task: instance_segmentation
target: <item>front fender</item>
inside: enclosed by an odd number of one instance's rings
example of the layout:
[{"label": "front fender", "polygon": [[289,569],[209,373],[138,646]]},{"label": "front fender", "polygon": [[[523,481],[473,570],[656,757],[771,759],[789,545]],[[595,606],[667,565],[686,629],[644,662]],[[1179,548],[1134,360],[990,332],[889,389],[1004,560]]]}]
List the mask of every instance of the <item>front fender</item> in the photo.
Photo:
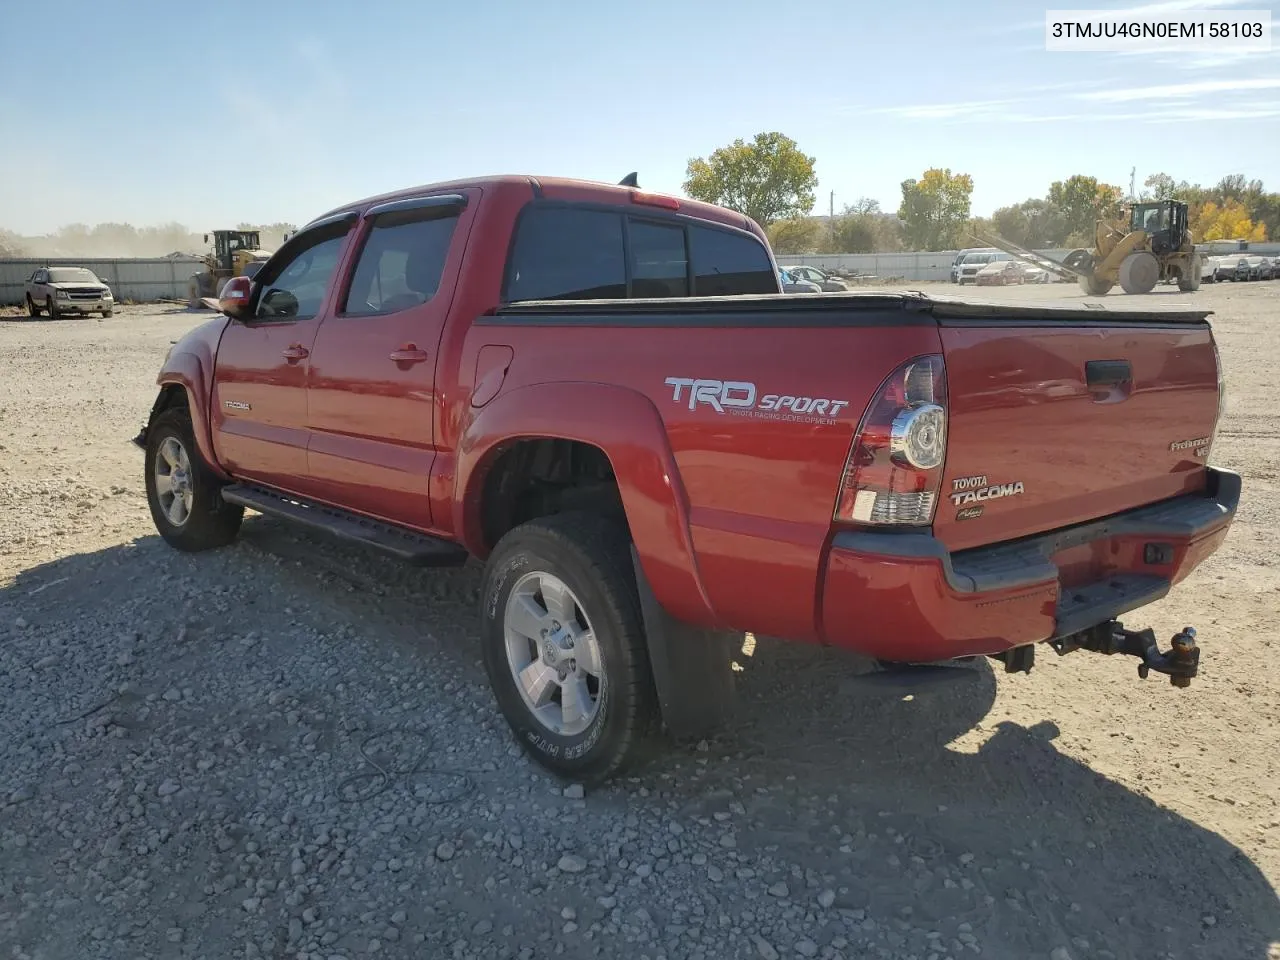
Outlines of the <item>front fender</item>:
[{"label": "front fender", "polygon": [[631,534],[642,568],[657,600],[674,618],[697,626],[720,627],[701,580],[689,525],[689,505],[661,416],[647,396],[629,389],[600,383],[570,382],[529,385],[502,394],[475,414],[460,438],[453,504],[453,528],[471,553],[483,557],[488,551],[482,532],[481,516],[485,474],[510,443],[523,439],[548,438],[578,441],[599,447],[608,458],[616,477]]},{"label": "front fender", "polygon": [[161,391],[151,415],[153,419],[161,407],[166,388],[178,387],[185,391],[195,441],[200,454],[206,464],[220,476],[226,477],[225,472],[218,466],[213,449],[208,406],[212,388],[211,375],[211,362],[194,353],[184,351],[170,355],[157,378]]}]

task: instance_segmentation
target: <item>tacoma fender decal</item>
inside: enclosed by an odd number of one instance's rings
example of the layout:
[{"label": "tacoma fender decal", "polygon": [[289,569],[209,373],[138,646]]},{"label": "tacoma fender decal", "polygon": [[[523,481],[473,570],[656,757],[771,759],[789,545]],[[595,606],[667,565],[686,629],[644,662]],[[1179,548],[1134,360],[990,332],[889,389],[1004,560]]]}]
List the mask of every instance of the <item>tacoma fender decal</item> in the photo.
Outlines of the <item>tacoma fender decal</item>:
[{"label": "tacoma fender decal", "polygon": [[474,555],[486,556],[480,515],[485,473],[510,442],[528,438],[550,438],[581,441],[599,447],[609,459],[615,473],[632,536],[647,579],[662,607],[679,620],[702,626],[719,626],[699,574],[688,519],[689,505],[667,437],[665,424],[649,397],[627,388],[596,383],[569,382],[531,385],[504,393],[473,415],[459,439],[453,506],[453,530]]}]

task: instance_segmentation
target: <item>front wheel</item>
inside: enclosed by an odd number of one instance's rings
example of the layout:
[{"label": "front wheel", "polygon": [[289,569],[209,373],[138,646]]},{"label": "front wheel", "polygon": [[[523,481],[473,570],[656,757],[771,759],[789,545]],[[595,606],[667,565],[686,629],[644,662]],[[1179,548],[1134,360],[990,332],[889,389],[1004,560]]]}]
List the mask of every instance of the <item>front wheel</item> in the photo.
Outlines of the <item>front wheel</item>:
[{"label": "front wheel", "polygon": [[53,297],[47,297],[46,302],[46,309],[50,319],[55,320],[60,319],[61,314],[56,305],[56,302]]},{"label": "front wheel", "polygon": [[145,462],[145,481],[148,503],[157,532],[173,547],[188,552],[196,552],[226,545],[235,539],[241,524],[244,508],[224,501],[221,496],[221,482],[199,456],[188,411],[182,407],[168,409],[156,417],[148,429]]},{"label": "front wheel", "polygon": [[29,293],[25,298],[27,311],[29,316],[34,318],[40,316],[40,308],[36,306]]},{"label": "front wheel", "polygon": [[600,782],[634,764],[657,724],[657,705],[626,528],[620,521],[585,513],[566,513],[525,523],[504,535],[487,562],[481,598],[483,661],[498,704],[522,748],[542,766],[560,776],[586,782]]}]

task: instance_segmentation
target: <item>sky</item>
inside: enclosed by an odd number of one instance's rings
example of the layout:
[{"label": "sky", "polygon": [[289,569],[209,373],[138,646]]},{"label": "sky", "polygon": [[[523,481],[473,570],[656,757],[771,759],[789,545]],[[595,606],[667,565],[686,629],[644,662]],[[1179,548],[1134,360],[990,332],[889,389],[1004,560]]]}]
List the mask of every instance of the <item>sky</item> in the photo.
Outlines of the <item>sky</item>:
[{"label": "sky", "polygon": [[[867,196],[896,211],[902,181],[936,165],[973,176],[972,214],[1043,195],[1052,181],[1082,172],[1122,186],[1158,171],[1205,185],[1236,172],[1280,190],[1280,48],[1252,55],[1045,52],[1044,6],[1022,0],[915,3],[647,0],[645,4],[471,0],[464,4],[378,0],[284,0],[228,7],[135,0],[125,3],[3,0],[3,20],[31,25],[55,43],[10,43],[0,61],[0,120],[9,143],[0,153],[0,226],[31,236],[77,222],[182,223],[196,231],[280,221],[300,224],[339,204],[387,191],[449,179],[504,172],[616,181],[634,169],[643,188],[679,193],[688,159],[765,130],[781,130],[817,161],[819,214]],[[1161,0],[1143,7],[1272,9],[1259,0]],[[1119,6],[1106,0],[1084,0],[1083,8]]]}]

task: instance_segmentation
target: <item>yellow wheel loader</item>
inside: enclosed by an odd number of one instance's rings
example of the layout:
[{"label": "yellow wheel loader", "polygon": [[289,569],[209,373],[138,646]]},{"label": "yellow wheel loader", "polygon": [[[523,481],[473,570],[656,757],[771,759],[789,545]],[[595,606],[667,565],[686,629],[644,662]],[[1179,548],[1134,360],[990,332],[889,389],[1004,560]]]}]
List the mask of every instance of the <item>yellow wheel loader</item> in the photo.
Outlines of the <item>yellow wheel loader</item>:
[{"label": "yellow wheel loader", "polygon": [[[259,231],[215,230],[212,235],[214,242],[213,252],[205,256],[205,269],[199,273],[193,274],[189,283],[188,306],[195,308],[203,306],[203,299],[215,297],[225,281],[232,277],[246,275],[252,276],[271,255],[273,251],[260,249]],[[210,235],[205,234],[204,243],[209,243]]]},{"label": "yellow wheel loader", "polygon": [[1061,262],[1015,245],[998,237],[975,236],[984,243],[1006,251],[1012,256],[1063,277],[1076,279],[1082,291],[1091,296],[1105,296],[1117,283],[1128,294],[1149,294],[1160,281],[1174,281],[1184,293],[1198,290],[1201,280],[1201,255],[1195,251],[1189,228],[1187,203],[1167,200],[1130,205],[1128,224],[1096,221],[1094,249],[1073,249]]}]

